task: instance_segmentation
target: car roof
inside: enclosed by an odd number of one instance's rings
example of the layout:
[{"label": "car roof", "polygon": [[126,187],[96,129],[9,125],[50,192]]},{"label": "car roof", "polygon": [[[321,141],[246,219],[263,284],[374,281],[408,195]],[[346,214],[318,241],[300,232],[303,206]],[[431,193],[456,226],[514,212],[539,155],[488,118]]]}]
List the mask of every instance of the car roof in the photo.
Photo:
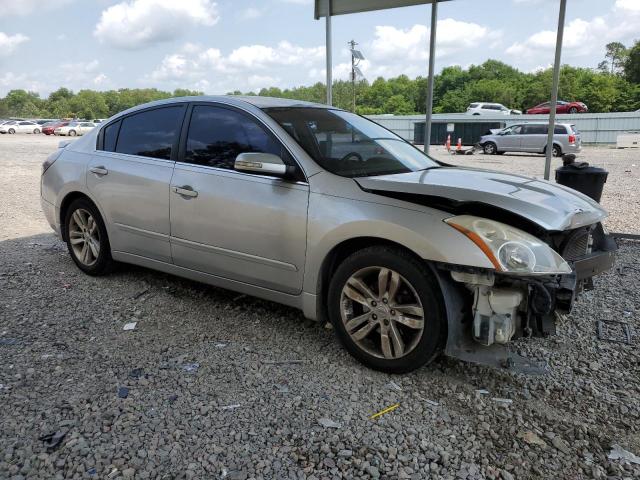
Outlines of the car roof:
[{"label": "car roof", "polygon": [[[524,121],[526,122],[514,123],[504,128],[507,128],[512,126],[531,125],[539,125],[548,126],[550,122],[530,122]],[[565,122],[555,122],[556,126],[560,125],[565,126],[569,126],[574,125],[573,123]]]},{"label": "car roof", "polygon": [[254,96],[240,96],[232,95],[210,96],[204,95],[200,96],[174,97],[167,99],[159,100],[135,106],[116,115],[118,117],[146,108],[185,102],[217,102],[240,107],[250,105],[260,109],[275,108],[284,108],[301,107],[341,110],[332,106],[316,103],[292,99],[287,99],[274,97]]}]

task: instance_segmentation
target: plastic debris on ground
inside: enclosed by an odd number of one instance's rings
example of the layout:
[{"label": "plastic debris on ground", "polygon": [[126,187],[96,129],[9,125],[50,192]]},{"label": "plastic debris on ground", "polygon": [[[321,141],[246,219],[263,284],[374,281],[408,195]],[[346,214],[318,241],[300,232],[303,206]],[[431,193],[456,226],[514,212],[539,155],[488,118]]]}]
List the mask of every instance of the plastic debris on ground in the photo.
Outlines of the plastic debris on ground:
[{"label": "plastic debris on ground", "polygon": [[241,407],[241,404],[234,404],[230,405],[224,406],[219,407],[220,410],[231,410],[236,409]]},{"label": "plastic debris on ground", "polygon": [[201,364],[197,363],[189,363],[183,365],[182,368],[185,372],[189,373],[193,373],[197,372]]},{"label": "plastic debris on ground", "polygon": [[488,395],[490,392],[488,390],[484,389],[477,389],[476,392],[477,394],[482,395]]},{"label": "plastic debris on ground", "polygon": [[507,405],[513,403],[513,400],[510,399],[493,397],[491,400],[495,402]]},{"label": "plastic debris on ground", "polygon": [[318,423],[325,428],[334,428],[338,429],[342,427],[343,426],[339,423],[327,418],[320,418],[319,420],[318,418]]},{"label": "plastic debris on ground", "polygon": [[119,398],[125,399],[127,398],[129,393],[129,389],[126,387],[119,387],[117,393]]},{"label": "plastic debris on ground", "polygon": [[47,434],[40,437],[38,439],[44,442],[48,453],[55,451],[61,444],[63,440],[69,431],[68,429],[64,429],[58,431]]},{"label": "plastic debris on ground", "polygon": [[439,402],[433,401],[434,400],[425,399],[424,402],[431,406],[439,406]]},{"label": "plastic debris on ground", "polygon": [[128,322],[130,323],[126,323],[123,328],[124,331],[134,330],[136,328],[137,322]]},{"label": "plastic debris on ground", "polygon": [[267,360],[263,361],[264,364],[271,365],[276,365],[297,364],[302,364],[304,360],[291,359],[291,360],[271,361]]},{"label": "plastic debris on ground", "polygon": [[640,457],[626,450],[619,445],[613,444],[610,452],[607,458],[611,460],[624,460],[630,463],[640,464]]},{"label": "plastic debris on ground", "polygon": [[543,446],[547,446],[547,443],[534,432],[530,431],[525,431],[527,432],[520,433],[518,436],[523,439],[526,443],[531,444]]},{"label": "plastic debris on ground", "polygon": [[381,417],[382,416],[395,410],[400,406],[400,403],[396,403],[374,414],[369,417],[371,420],[374,420]]},{"label": "plastic debris on ground", "polygon": [[391,381],[386,385],[388,389],[389,389],[397,391],[402,391],[402,387],[401,387],[393,381]]},{"label": "plastic debris on ground", "polygon": [[10,346],[11,345],[15,345],[19,343],[19,342],[17,339],[13,338],[0,338],[0,345]]},{"label": "plastic debris on ground", "polygon": [[144,370],[141,368],[136,368],[132,370],[131,370],[128,375],[130,379],[137,379],[142,377],[143,375],[144,377]]}]

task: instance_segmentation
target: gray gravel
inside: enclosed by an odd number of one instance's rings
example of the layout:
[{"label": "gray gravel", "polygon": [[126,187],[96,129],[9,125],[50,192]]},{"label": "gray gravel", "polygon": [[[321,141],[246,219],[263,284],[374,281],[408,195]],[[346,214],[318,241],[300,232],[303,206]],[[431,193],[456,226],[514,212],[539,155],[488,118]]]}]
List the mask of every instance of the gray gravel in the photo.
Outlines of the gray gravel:
[{"label": "gray gravel", "polygon": [[[306,320],[295,310],[136,267],[124,266],[108,277],[91,278],[77,271],[61,242],[51,234],[38,209],[39,165],[55,141],[47,137],[0,137],[0,434],[0,478],[254,478],[523,479],[546,478],[640,478],[640,465],[606,458],[613,444],[640,455],[640,356],[637,335],[632,346],[596,340],[594,322],[598,319],[627,320],[635,332],[640,331],[640,245],[636,242],[622,242],[617,264],[627,267],[600,277],[595,291],[586,294],[573,312],[559,324],[557,337],[516,344],[519,351],[548,362],[552,371],[542,378],[517,375],[444,359],[409,375],[393,376],[364,369],[340,348],[332,332]],[[67,433],[50,452],[40,436],[57,432]],[[369,416],[398,402],[400,407],[374,421]],[[137,322],[135,330],[123,331],[125,323]]]}]

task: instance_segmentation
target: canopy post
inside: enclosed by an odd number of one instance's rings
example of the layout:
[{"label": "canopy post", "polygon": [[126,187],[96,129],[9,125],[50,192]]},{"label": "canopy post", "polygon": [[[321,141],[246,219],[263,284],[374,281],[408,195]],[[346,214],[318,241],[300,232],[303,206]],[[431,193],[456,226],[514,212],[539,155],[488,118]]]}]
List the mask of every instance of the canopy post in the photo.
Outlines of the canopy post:
[{"label": "canopy post", "polygon": [[332,0],[326,0],[327,13],[325,18],[326,20],[326,41],[325,45],[326,51],[326,101],[327,105],[332,105],[332,42],[331,19],[332,10],[331,7]]},{"label": "canopy post", "polygon": [[552,92],[549,117],[549,122],[547,144],[544,177],[548,181],[550,177],[551,162],[553,151],[553,141],[555,129],[556,112],[558,96],[558,91],[560,68],[561,55],[565,22],[566,4],[566,0],[560,0],[560,4],[555,54],[553,76]]},{"label": "canopy post", "polygon": [[434,0],[431,4],[431,23],[430,30],[429,53],[429,60],[427,86],[426,111],[424,138],[424,151],[428,154],[430,149],[431,133],[433,98],[434,75],[435,53],[436,34],[437,24],[437,17],[438,1]]}]

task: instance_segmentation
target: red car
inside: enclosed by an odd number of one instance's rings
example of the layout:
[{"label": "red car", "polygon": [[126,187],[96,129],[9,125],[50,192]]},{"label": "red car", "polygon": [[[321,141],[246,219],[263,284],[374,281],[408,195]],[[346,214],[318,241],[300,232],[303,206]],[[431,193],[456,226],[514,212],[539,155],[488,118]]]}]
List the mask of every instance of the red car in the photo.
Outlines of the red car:
[{"label": "red car", "polygon": [[[569,114],[584,113],[588,112],[588,107],[584,103],[580,102],[569,102],[558,100],[557,105],[556,113],[561,114]],[[526,111],[527,114],[550,114],[550,102],[545,102],[527,110]]]},{"label": "red car", "polygon": [[50,135],[54,134],[55,129],[63,126],[67,126],[70,122],[50,122],[43,125],[41,132],[46,135]]}]

